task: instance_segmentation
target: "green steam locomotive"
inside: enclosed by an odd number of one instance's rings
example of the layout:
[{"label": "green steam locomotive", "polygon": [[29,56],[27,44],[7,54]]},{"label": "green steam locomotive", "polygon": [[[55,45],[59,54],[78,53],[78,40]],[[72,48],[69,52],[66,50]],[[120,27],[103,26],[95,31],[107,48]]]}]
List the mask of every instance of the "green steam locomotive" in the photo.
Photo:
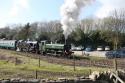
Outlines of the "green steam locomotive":
[{"label": "green steam locomotive", "polygon": [[47,44],[47,42],[45,41],[41,41],[40,45],[39,43],[40,48],[39,48],[42,54],[49,54],[47,53],[51,54],[60,55],[60,56],[64,55],[68,56],[66,55],[71,55],[72,53],[71,49],[71,45],[61,44]]}]

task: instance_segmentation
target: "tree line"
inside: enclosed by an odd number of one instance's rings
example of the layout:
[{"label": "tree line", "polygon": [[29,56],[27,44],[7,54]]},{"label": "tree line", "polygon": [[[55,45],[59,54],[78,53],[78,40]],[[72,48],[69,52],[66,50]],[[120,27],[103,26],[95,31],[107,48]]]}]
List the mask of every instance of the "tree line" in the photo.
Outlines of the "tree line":
[{"label": "tree line", "polygon": [[[85,46],[83,47],[91,46],[96,48],[98,46],[109,46],[115,49],[122,47],[125,45],[125,12],[123,11],[116,11],[115,9],[111,15],[111,16],[101,19],[84,19],[78,22],[77,24],[77,28],[74,30],[72,32],[69,36],[67,41],[72,44],[76,46]],[[0,39],[6,39],[10,40],[14,39],[19,40],[27,40],[27,39],[31,40],[35,40],[39,41],[46,40],[56,43],[64,43],[65,41],[63,33],[63,29],[61,27],[60,21],[56,20],[57,21],[44,22],[40,22],[28,23],[24,25],[18,24],[13,25],[0,28]]]}]

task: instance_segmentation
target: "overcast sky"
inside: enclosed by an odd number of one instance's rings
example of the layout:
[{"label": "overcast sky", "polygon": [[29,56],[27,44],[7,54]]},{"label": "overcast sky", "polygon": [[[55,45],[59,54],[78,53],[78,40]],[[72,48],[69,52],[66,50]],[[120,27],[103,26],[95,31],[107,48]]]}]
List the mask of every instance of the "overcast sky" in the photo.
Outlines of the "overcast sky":
[{"label": "overcast sky", "polygon": [[[64,0],[0,0],[0,27],[3,27],[7,25],[20,23],[22,24],[26,24],[28,22],[45,21],[56,20],[60,20],[60,8],[61,6],[64,2]],[[124,6],[125,0],[94,0],[94,3],[87,7],[83,9],[82,13],[81,11],[80,19],[90,17],[94,17],[103,18],[108,16],[111,12],[112,11],[116,9],[121,9],[125,8],[125,4]]]}]

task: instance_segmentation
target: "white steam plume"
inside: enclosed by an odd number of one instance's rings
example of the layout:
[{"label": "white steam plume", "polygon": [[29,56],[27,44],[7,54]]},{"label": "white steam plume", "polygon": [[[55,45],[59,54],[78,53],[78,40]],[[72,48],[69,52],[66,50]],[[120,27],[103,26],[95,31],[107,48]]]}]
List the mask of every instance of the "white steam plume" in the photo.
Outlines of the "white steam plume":
[{"label": "white steam plume", "polygon": [[61,17],[62,17],[61,21],[62,27],[64,31],[65,38],[66,40],[68,36],[76,27],[76,23],[78,19],[78,17],[82,8],[87,5],[91,3],[93,0],[65,0],[64,4],[61,6]]}]

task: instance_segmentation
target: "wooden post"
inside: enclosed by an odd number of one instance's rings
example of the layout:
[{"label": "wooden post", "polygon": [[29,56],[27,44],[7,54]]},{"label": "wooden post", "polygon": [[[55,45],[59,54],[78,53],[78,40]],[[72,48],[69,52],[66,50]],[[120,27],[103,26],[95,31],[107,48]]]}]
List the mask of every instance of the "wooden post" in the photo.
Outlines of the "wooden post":
[{"label": "wooden post", "polygon": [[73,61],[74,67],[74,71],[76,71],[75,62],[75,55],[73,53]]},{"label": "wooden post", "polygon": [[15,57],[15,65],[17,65],[17,57]]},{"label": "wooden post", "polygon": [[114,70],[117,71],[117,61],[115,57],[114,60]]},{"label": "wooden post", "polygon": [[36,69],[35,73],[35,77],[37,80],[38,76],[38,71]]},{"label": "wooden post", "polygon": [[[115,55],[114,62],[114,68],[116,75],[117,76],[118,76],[117,65],[117,60]],[[118,83],[118,80],[116,78],[116,83]]]},{"label": "wooden post", "polygon": [[82,56],[84,56],[84,51],[82,49]]},{"label": "wooden post", "polygon": [[40,54],[39,57],[39,61],[38,59],[39,65],[38,65],[40,68]]},{"label": "wooden post", "polygon": [[28,59],[27,58],[27,62],[29,65],[30,59],[28,56],[28,54],[27,50],[23,51],[26,53],[24,53],[25,55]]},{"label": "wooden post", "polygon": [[92,71],[93,70],[89,69],[89,73],[91,76]]},{"label": "wooden post", "polygon": [[26,50],[26,55],[28,58],[28,62],[30,65],[30,58],[27,51]]}]

